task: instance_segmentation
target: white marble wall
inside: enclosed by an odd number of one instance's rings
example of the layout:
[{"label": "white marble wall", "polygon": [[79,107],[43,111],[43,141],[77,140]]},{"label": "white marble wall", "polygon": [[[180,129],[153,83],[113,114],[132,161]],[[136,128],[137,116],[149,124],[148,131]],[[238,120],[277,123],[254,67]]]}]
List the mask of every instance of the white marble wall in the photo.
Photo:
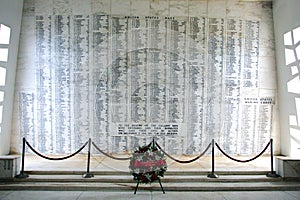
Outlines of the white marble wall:
[{"label": "white marble wall", "polygon": [[[179,126],[180,135],[169,137],[161,136],[157,138],[170,153],[188,153],[195,154],[205,148],[213,138],[227,150],[234,154],[255,154],[261,150],[270,137],[274,137],[275,151],[279,149],[277,113],[277,96],[272,13],[271,1],[209,0],[41,0],[24,0],[24,8],[17,82],[12,150],[20,151],[21,137],[25,137],[43,153],[65,153],[75,150],[90,137],[105,150],[112,152],[120,152],[132,149],[132,145],[146,143],[152,140],[153,134],[146,137],[118,136],[118,131],[127,125],[131,126],[133,121],[126,121],[122,112],[122,119],[118,124],[111,113],[120,108],[130,109],[132,105],[127,89],[134,86],[129,83],[127,88],[123,86],[113,91],[115,95],[124,94],[119,105],[112,105],[113,100],[112,91],[103,89],[103,83],[110,87],[110,75],[97,77],[101,70],[115,73],[114,69],[127,71],[126,68],[114,68],[114,54],[120,50],[125,52],[134,45],[139,45],[136,41],[121,40],[133,33],[127,28],[138,24],[132,16],[139,17],[143,30],[148,16],[156,16],[162,28],[161,33],[152,39],[145,38],[139,39],[145,44],[151,40],[164,41],[170,46],[174,44],[181,45],[177,52],[184,58],[178,61],[182,72],[189,71],[189,75],[172,71],[155,61],[172,77],[164,77],[160,73],[161,83],[178,78],[178,86],[188,89],[177,94],[183,100],[176,104],[180,121],[165,121],[161,124],[143,120],[137,121],[143,126],[160,127]],[[192,57],[193,53],[189,48],[191,37],[196,37],[195,49],[202,50],[203,58],[197,60],[196,69],[203,62],[203,71],[196,82],[191,83],[192,71],[187,67],[186,58]],[[189,35],[192,31],[192,18],[199,20],[205,38],[201,40],[201,35]],[[233,94],[227,95],[226,80],[242,84],[233,88]],[[224,72],[232,68],[240,68],[242,76],[232,77]],[[230,56],[229,49],[235,52],[240,61],[226,62]],[[188,94],[204,101],[198,105],[191,104]],[[118,28],[122,33],[114,35],[114,23],[122,23]],[[172,31],[173,21],[180,23],[178,31]],[[107,43],[103,40],[95,41],[101,33],[100,39],[113,35]],[[204,87],[203,94],[194,90],[194,86]],[[175,104],[168,103],[164,110],[171,110]],[[150,77],[149,72],[146,68],[141,77]],[[191,114],[205,116],[197,121]],[[180,42],[170,40],[174,35],[180,38]],[[230,46],[231,36],[238,46]],[[212,86],[213,76],[220,82]],[[244,86],[246,81],[252,81],[253,86]],[[126,81],[138,79],[129,75]],[[95,108],[96,103],[102,109],[98,112]],[[98,67],[99,63],[107,66],[103,69]],[[217,88],[219,92],[215,93],[210,88]],[[160,56],[172,57],[162,52]],[[227,103],[228,99],[239,104]],[[99,42],[100,46],[94,47],[95,42]],[[149,91],[152,83],[147,82]],[[146,67],[153,63],[145,62]],[[230,113],[233,104],[234,114]],[[247,61],[252,64],[245,67]],[[151,112],[149,103],[147,111]],[[54,74],[63,73],[59,77]],[[248,97],[253,100],[249,104]],[[129,62],[125,58],[122,62]],[[102,98],[99,102],[98,94]],[[214,100],[216,105],[210,104]],[[97,20],[103,24],[97,24]],[[216,53],[212,54],[210,49]],[[108,94],[107,98],[102,97]]]}]

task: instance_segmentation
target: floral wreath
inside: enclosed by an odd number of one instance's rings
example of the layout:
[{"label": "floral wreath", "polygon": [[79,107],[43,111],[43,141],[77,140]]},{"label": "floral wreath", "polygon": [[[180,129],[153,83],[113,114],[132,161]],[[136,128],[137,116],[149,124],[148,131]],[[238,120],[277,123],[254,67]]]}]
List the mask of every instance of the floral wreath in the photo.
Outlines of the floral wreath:
[{"label": "floral wreath", "polygon": [[145,146],[139,147],[136,148],[130,161],[130,165],[129,167],[133,176],[133,180],[140,182],[138,183],[150,184],[155,181],[164,176],[164,174],[167,169],[167,164],[163,153],[160,151],[158,149],[153,143],[149,143],[151,144]]}]

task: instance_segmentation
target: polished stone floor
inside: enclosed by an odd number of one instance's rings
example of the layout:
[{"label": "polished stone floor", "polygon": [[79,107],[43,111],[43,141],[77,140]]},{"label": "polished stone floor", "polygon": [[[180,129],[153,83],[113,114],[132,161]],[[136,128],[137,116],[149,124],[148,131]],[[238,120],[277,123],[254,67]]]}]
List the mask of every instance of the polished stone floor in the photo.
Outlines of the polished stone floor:
[{"label": "polished stone floor", "polygon": [[168,192],[168,191],[164,194],[158,191],[138,191],[136,195],[133,194],[133,192],[124,192],[112,191],[108,192],[100,191],[99,192],[95,191],[0,191],[0,200],[67,200],[94,200],[98,199],[105,200],[159,200],[175,200],[179,199],[194,200],[300,200],[300,191],[252,191],[230,192]]}]

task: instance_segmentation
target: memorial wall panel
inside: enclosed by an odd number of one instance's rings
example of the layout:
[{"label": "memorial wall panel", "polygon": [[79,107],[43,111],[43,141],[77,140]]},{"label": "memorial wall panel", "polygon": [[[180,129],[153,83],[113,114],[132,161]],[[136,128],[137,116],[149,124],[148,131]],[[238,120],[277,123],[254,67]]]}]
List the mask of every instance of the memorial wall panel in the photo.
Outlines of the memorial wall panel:
[{"label": "memorial wall panel", "polygon": [[[103,150],[114,153],[121,153],[132,150],[136,146],[148,143],[154,138],[170,154],[199,154],[214,138],[229,154],[255,154],[261,150],[271,137],[279,138],[273,116],[277,116],[276,85],[269,88],[261,87],[260,82],[263,78],[274,79],[276,84],[276,77],[269,77],[261,62],[263,56],[260,52],[273,45],[273,41],[261,42],[261,31],[263,27],[265,36],[267,23],[259,17],[229,17],[210,14],[189,17],[188,12],[183,12],[182,16],[173,16],[159,14],[150,16],[126,14],[122,11],[117,15],[117,6],[105,13],[101,8],[103,2],[99,0],[92,0],[80,11],[81,1],[49,1],[44,8],[42,0],[24,4],[24,23],[35,24],[34,31],[23,25],[21,33],[21,49],[19,58],[24,61],[30,51],[30,58],[35,62],[20,62],[17,73],[21,73],[25,70],[35,72],[25,77],[34,80],[34,84],[26,85],[21,75],[17,77],[13,136],[14,140],[12,147],[13,151],[20,151],[22,137],[26,137],[29,142],[43,153],[63,154],[75,151],[90,138]],[[245,10],[261,8],[261,12],[270,8],[258,2],[250,7],[244,6],[236,8]],[[275,69],[274,58],[268,58],[263,64],[269,69]],[[170,9],[166,3],[161,9]],[[191,5],[179,5],[186,8]]]}]

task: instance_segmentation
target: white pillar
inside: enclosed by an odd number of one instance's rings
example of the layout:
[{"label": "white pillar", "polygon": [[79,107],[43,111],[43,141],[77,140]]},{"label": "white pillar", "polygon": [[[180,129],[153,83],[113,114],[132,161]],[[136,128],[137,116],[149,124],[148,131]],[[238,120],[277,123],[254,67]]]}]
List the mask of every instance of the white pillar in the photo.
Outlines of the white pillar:
[{"label": "white pillar", "polygon": [[3,108],[2,115],[2,122],[0,122],[1,131],[0,132],[0,156],[9,154],[12,118],[13,109],[14,93],[15,80],[17,61],[19,42],[21,24],[22,14],[23,0],[0,0],[0,23],[11,28],[10,43],[4,45],[0,43],[0,48],[8,48],[8,58],[7,62],[0,62],[0,66],[6,69],[6,76],[5,85],[0,87],[0,91],[4,92],[4,100],[0,102],[0,106]]},{"label": "white pillar", "polygon": [[[276,58],[278,85],[279,109],[279,114],[281,130],[281,154],[294,157],[298,154],[300,158],[300,91],[299,93],[300,85],[300,44],[298,57],[296,51],[287,50],[291,55],[292,58],[285,59],[286,51],[286,44],[290,42],[284,39],[284,35],[294,30],[298,27],[300,27],[300,11],[299,13],[300,4],[300,0],[273,0],[273,7],[274,27],[276,51]],[[292,88],[291,85],[296,82],[297,87]],[[300,33],[298,33],[296,37],[300,38]],[[297,106],[296,101],[298,101],[298,109]],[[297,41],[289,41],[293,43]],[[297,67],[292,67],[293,64]],[[291,48],[295,47],[293,44]],[[290,65],[289,63],[294,63]]]}]

